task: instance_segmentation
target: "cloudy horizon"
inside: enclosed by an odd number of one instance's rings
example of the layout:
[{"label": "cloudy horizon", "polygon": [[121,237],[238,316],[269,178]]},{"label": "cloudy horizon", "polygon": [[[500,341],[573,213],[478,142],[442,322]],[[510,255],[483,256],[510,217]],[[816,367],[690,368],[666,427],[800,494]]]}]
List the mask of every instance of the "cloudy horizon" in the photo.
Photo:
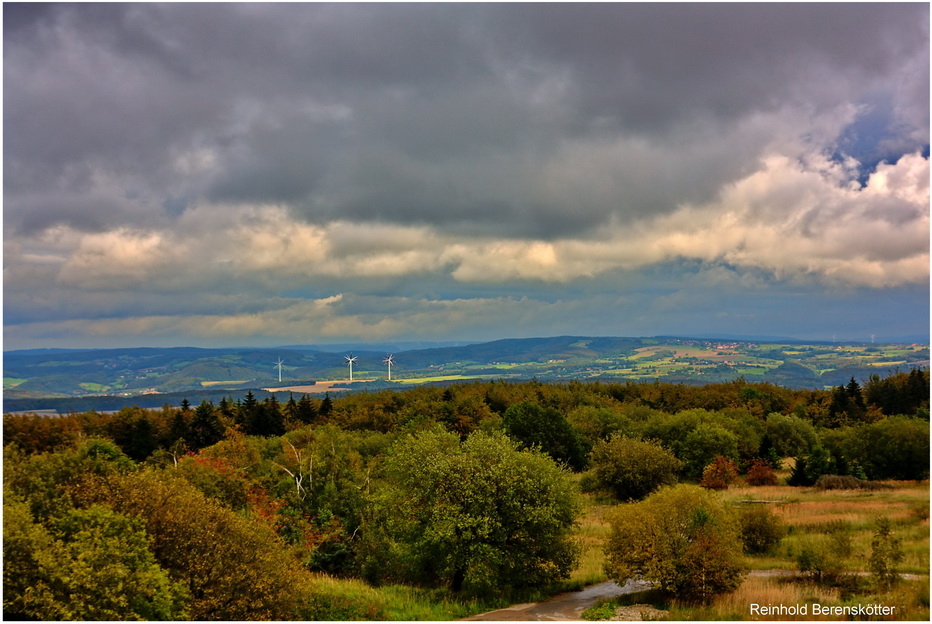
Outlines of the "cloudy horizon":
[{"label": "cloudy horizon", "polygon": [[268,346],[303,343],[484,340],[554,335],[774,335],[813,340],[892,339],[929,334],[929,8],[927,4],[357,4],[353,3],[129,4],[4,4],[4,348],[159,346]]}]

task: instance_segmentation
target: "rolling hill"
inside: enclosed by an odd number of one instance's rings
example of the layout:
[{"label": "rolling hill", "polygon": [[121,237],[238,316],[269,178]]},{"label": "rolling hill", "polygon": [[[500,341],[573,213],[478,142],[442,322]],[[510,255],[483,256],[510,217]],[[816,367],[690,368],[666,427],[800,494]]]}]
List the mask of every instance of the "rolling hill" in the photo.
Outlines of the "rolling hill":
[{"label": "rolling hill", "polygon": [[[824,344],[782,343],[666,337],[645,338],[563,336],[541,338],[509,339],[473,344],[450,344],[395,352],[392,382],[386,382],[385,351],[377,348],[355,349],[354,379],[367,381],[354,389],[387,387],[415,383],[448,383],[470,378],[539,379],[543,381],[592,380],[616,381],[661,379],[672,382],[705,383],[744,378],[793,387],[817,388],[913,367],[928,366],[929,345]],[[345,380],[348,374],[343,353],[293,345],[269,349],[242,348],[208,349],[190,347],[83,350],[43,350],[4,352],[4,410],[38,409],[38,405],[96,397],[110,405],[165,401],[175,396],[212,396],[225,391],[311,385],[318,381]],[[281,384],[275,362],[283,360]]]}]

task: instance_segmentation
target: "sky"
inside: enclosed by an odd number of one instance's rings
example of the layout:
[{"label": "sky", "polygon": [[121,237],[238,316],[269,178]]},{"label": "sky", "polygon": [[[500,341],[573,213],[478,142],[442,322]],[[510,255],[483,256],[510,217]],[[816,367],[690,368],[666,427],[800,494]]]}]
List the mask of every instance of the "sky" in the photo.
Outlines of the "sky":
[{"label": "sky", "polygon": [[423,3],[43,4],[5,2],[3,6],[3,299],[4,349],[164,346],[245,346],[400,341],[479,341],[537,336],[767,335],[811,340],[928,339],[930,314],[929,9],[928,3],[646,4]]}]

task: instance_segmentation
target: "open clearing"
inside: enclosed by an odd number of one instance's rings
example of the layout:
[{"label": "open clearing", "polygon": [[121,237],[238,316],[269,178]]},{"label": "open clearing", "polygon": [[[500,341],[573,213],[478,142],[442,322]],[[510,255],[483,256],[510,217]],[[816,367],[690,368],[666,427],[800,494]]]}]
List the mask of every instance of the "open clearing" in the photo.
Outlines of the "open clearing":
[{"label": "open clearing", "polygon": [[200,383],[202,387],[211,387],[220,385],[235,384],[244,384],[251,380],[228,380],[226,381],[201,381]]},{"label": "open clearing", "polygon": [[408,385],[444,381],[451,381],[500,378],[500,376],[496,375],[447,375],[443,376],[422,377],[393,380],[399,383]]},{"label": "open clearing", "polygon": [[362,383],[376,381],[373,379],[354,379],[353,381],[345,380],[318,381],[311,385],[297,385],[281,387],[268,387],[261,389],[268,392],[291,392],[304,394],[323,393],[329,392],[333,390],[335,386],[347,386],[358,383]]}]

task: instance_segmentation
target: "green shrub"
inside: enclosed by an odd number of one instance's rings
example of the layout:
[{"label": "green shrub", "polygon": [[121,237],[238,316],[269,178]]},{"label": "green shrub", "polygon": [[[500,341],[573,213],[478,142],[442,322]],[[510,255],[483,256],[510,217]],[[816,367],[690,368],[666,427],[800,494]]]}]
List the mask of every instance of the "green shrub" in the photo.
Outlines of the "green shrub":
[{"label": "green shrub", "polygon": [[811,423],[797,416],[772,413],[767,416],[766,423],[767,434],[776,454],[781,457],[795,457],[808,454],[814,448],[819,445],[819,437]]},{"label": "green shrub", "polygon": [[632,428],[629,418],[620,412],[610,408],[587,405],[583,405],[570,412],[567,416],[567,420],[580,434],[588,444],[595,445],[598,441],[607,439],[614,434],[629,434]]},{"label": "green shrub", "polygon": [[615,606],[613,602],[609,600],[604,600],[584,611],[581,616],[584,620],[593,621],[606,621],[615,616]]},{"label": "green shrub", "polygon": [[890,519],[883,516],[878,522],[878,526],[872,541],[872,550],[868,565],[872,575],[879,586],[886,588],[893,584],[898,578],[896,567],[903,557],[901,540],[893,534]]},{"label": "green shrub", "polygon": [[740,586],[742,576],[740,527],[733,513],[724,505],[716,494],[695,486],[680,485],[660,490],[641,502],[618,506],[609,518],[611,531],[606,550],[606,574],[621,585],[631,578],[638,577],[653,583],[665,592],[683,600],[707,602],[717,595],[735,590]]},{"label": "green shrub", "polygon": [[745,552],[752,554],[760,554],[773,550],[786,534],[787,530],[785,522],[768,507],[755,505],[744,510],[740,513],[741,536]]},{"label": "green shrub", "polygon": [[608,441],[598,442],[593,449],[590,459],[594,483],[597,487],[610,491],[618,500],[642,499],[663,485],[671,485],[677,482],[677,474],[683,464],[671,453],[655,442],[638,440],[614,434]]},{"label": "green shrub", "polygon": [[719,456],[726,457],[733,460],[738,458],[738,439],[735,434],[718,425],[709,423],[701,423],[686,436],[682,443],[682,449],[680,457],[684,462],[684,469],[687,476],[693,479],[700,479],[705,468]]},{"label": "green shrub", "polygon": [[817,583],[828,583],[836,581],[843,571],[842,565],[828,539],[823,538],[810,538],[802,544],[796,556],[796,561],[800,572],[811,580]]},{"label": "green shrub", "polygon": [[183,583],[170,579],[168,573],[155,561],[142,521],[122,515],[102,506],[70,510],[52,525],[50,529],[32,521],[25,503],[5,503],[4,524],[4,613],[14,619],[65,620],[174,620],[186,618],[184,603],[188,597]]},{"label": "green shrub", "polygon": [[875,423],[854,428],[844,444],[844,451],[847,458],[860,464],[870,479],[922,480],[929,477],[930,437],[929,422],[922,419],[894,416]]}]

